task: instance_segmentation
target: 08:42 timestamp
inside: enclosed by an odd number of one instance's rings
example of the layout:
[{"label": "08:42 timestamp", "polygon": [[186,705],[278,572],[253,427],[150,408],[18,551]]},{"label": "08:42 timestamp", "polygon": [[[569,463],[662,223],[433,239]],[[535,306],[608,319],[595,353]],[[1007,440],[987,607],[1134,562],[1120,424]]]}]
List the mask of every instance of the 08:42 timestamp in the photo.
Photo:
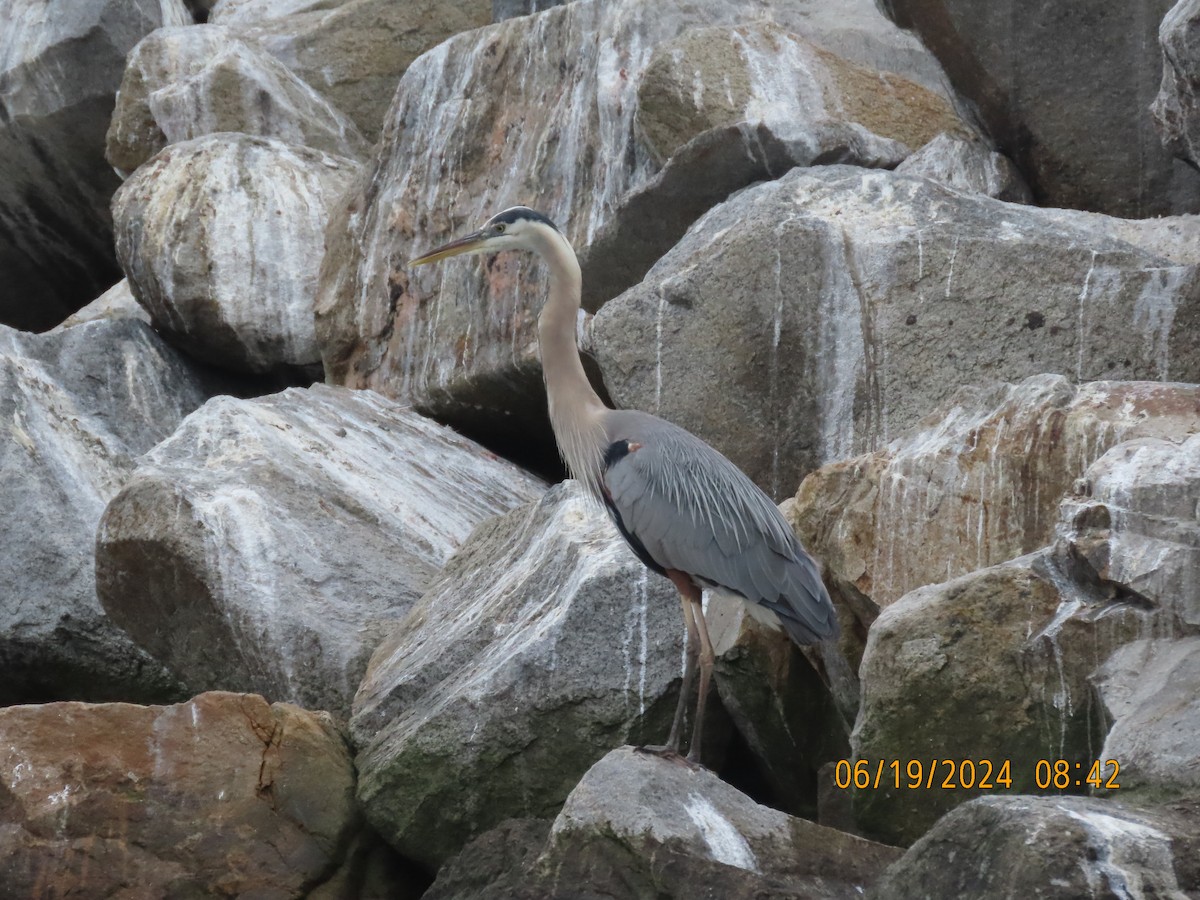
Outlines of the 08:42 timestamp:
[{"label": "08:42 timestamp", "polygon": [[[855,788],[859,790],[887,788],[904,789],[948,789],[1011,790],[1014,785],[1012,760],[933,759],[892,760],[878,759],[838,760],[834,770],[834,784],[840,789]],[[1062,789],[1091,785],[1094,789],[1118,790],[1119,761],[1112,759],[1087,763],[1063,759],[1038,759],[1034,766],[1034,782],[1039,790]]]}]

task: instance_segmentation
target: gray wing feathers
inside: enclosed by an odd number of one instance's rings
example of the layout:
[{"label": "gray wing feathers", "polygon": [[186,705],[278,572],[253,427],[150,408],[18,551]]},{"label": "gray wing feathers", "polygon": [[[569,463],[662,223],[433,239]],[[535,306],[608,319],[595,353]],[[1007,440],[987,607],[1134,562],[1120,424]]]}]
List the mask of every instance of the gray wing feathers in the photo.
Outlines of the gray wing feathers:
[{"label": "gray wing feathers", "polygon": [[625,527],[641,542],[652,558],[665,568],[676,569],[734,591],[777,612],[791,637],[805,644],[829,637],[838,630],[833,608],[814,561],[804,552],[776,506],[734,465],[698,438],[664,421],[646,415],[620,414],[625,427],[610,430],[610,439],[638,442],[643,446],[617,460],[604,473],[604,484]]}]

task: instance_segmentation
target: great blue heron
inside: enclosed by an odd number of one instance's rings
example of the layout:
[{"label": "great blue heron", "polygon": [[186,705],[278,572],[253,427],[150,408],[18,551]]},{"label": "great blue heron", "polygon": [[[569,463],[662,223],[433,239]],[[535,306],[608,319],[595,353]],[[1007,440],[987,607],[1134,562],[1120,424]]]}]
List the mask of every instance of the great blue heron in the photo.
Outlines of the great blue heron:
[{"label": "great blue heron", "polygon": [[505,250],[526,250],[537,254],[551,271],[550,294],[538,318],[539,340],[553,432],[570,473],[604,504],[619,531],[645,566],[670,579],[680,593],[687,636],[683,684],[665,751],[678,755],[687,700],[699,662],[700,682],[688,760],[699,763],[704,710],[715,658],[704,615],[702,593],[705,588],[725,591],[741,597],[753,618],[784,630],[799,645],[811,644],[838,634],[835,610],[813,559],[806,553],[774,503],[733,463],[699,438],[671,423],[644,412],[606,408],[585,375],[575,338],[581,291],[581,271],[571,244],[547,217],[526,207],[512,207],[490,218],[482,228],[410,261],[413,267],[460,254],[490,254]]}]

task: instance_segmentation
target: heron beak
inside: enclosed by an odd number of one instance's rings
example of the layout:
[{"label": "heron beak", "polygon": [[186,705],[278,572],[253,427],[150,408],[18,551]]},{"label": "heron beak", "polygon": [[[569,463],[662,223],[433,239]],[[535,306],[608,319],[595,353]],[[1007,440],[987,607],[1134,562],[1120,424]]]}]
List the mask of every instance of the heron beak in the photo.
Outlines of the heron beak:
[{"label": "heron beak", "polygon": [[439,247],[423,255],[409,261],[409,266],[413,267],[430,263],[454,256],[474,252],[478,252],[486,245],[486,239],[483,231],[476,231]]}]

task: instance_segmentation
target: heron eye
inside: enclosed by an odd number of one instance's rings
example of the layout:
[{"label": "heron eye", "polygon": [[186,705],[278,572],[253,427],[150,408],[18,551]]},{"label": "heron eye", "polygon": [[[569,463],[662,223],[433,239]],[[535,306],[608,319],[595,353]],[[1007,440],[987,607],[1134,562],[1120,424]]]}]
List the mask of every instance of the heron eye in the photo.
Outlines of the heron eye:
[{"label": "heron eye", "polygon": [[505,223],[497,223],[495,226],[495,230],[499,233],[504,233],[506,229]]}]

